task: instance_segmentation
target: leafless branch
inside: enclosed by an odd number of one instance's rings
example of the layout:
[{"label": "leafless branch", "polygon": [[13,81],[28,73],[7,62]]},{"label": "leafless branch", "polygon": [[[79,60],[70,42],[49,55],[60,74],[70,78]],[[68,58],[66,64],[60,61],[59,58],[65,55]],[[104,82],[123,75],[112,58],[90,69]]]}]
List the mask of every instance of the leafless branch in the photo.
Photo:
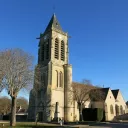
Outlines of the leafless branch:
[{"label": "leafless branch", "polygon": [[33,67],[33,57],[27,53],[20,49],[11,49],[9,50],[1,51],[0,54],[0,83],[1,87],[5,88],[10,96],[11,96],[12,100],[11,113],[11,119],[10,124],[11,126],[15,126],[16,121],[15,117],[16,107],[16,99],[18,94],[20,90],[24,88],[28,89],[29,86],[32,85],[34,76]]}]

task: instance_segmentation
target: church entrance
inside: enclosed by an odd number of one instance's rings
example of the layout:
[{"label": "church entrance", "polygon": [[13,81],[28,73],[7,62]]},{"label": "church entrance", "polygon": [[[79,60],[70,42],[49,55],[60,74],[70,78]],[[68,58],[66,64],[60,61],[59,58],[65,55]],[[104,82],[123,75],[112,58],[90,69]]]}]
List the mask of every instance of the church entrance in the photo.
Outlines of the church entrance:
[{"label": "church entrance", "polygon": [[39,118],[38,118],[41,123],[43,120],[43,112],[39,112]]}]

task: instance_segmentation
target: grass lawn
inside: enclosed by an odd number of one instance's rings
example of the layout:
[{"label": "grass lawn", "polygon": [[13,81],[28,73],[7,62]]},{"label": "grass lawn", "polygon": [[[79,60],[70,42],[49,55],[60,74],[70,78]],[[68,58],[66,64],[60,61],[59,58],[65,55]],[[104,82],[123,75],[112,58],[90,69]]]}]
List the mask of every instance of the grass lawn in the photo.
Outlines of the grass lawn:
[{"label": "grass lawn", "polygon": [[[15,127],[10,127],[9,124],[10,123],[4,123],[4,125],[3,127],[1,122],[0,124],[0,128],[56,128],[58,128],[56,127],[61,128],[59,125],[53,124],[48,124],[38,123],[36,127],[36,125],[35,122],[17,122]],[[66,126],[64,127],[66,128]],[[69,128],[68,126],[67,128]]]}]

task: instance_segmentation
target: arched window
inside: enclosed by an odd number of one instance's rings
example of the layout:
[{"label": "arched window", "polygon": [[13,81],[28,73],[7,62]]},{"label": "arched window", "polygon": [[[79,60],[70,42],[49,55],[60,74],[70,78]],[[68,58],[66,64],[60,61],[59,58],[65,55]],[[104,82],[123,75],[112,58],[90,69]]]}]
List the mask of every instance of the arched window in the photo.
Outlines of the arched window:
[{"label": "arched window", "polygon": [[110,113],[113,114],[114,114],[113,105],[110,105]]},{"label": "arched window", "polygon": [[64,61],[65,59],[65,47],[63,39],[61,42],[61,60]]},{"label": "arched window", "polygon": [[39,90],[37,94],[38,98],[41,98],[41,90]]},{"label": "arched window", "polygon": [[41,49],[41,60],[44,61],[44,44],[42,44]]},{"label": "arched window", "polygon": [[59,59],[59,42],[57,38],[55,40],[55,50],[54,57],[57,59]]},{"label": "arched window", "polygon": [[60,87],[63,87],[63,75],[61,71],[59,74],[59,79]]},{"label": "arched window", "polygon": [[122,116],[123,112],[123,108],[121,104],[120,106],[120,113]]},{"label": "arched window", "polygon": [[46,43],[46,59],[49,59],[49,38],[48,41]]},{"label": "arched window", "polygon": [[58,71],[56,69],[55,74],[56,80],[55,78],[56,82],[56,87],[58,87]]},{"label": "arched window", "polygon": [[119,114],[119,106],[117,105],[115,105],[116,116],[120,115]]}]

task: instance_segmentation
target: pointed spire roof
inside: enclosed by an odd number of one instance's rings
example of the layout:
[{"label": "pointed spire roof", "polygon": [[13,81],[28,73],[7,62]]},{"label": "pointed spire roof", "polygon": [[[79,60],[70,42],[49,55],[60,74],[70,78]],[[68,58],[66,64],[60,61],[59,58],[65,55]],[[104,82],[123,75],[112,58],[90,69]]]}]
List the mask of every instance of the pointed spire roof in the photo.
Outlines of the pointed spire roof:
[{"label": "pointed spire roof", "polygon": [[48,25],[45,30],[45,32],[52,28],[58,29],[58,30],[62,31],[62,29],[57,19],[55,14],[54,13]]}]

